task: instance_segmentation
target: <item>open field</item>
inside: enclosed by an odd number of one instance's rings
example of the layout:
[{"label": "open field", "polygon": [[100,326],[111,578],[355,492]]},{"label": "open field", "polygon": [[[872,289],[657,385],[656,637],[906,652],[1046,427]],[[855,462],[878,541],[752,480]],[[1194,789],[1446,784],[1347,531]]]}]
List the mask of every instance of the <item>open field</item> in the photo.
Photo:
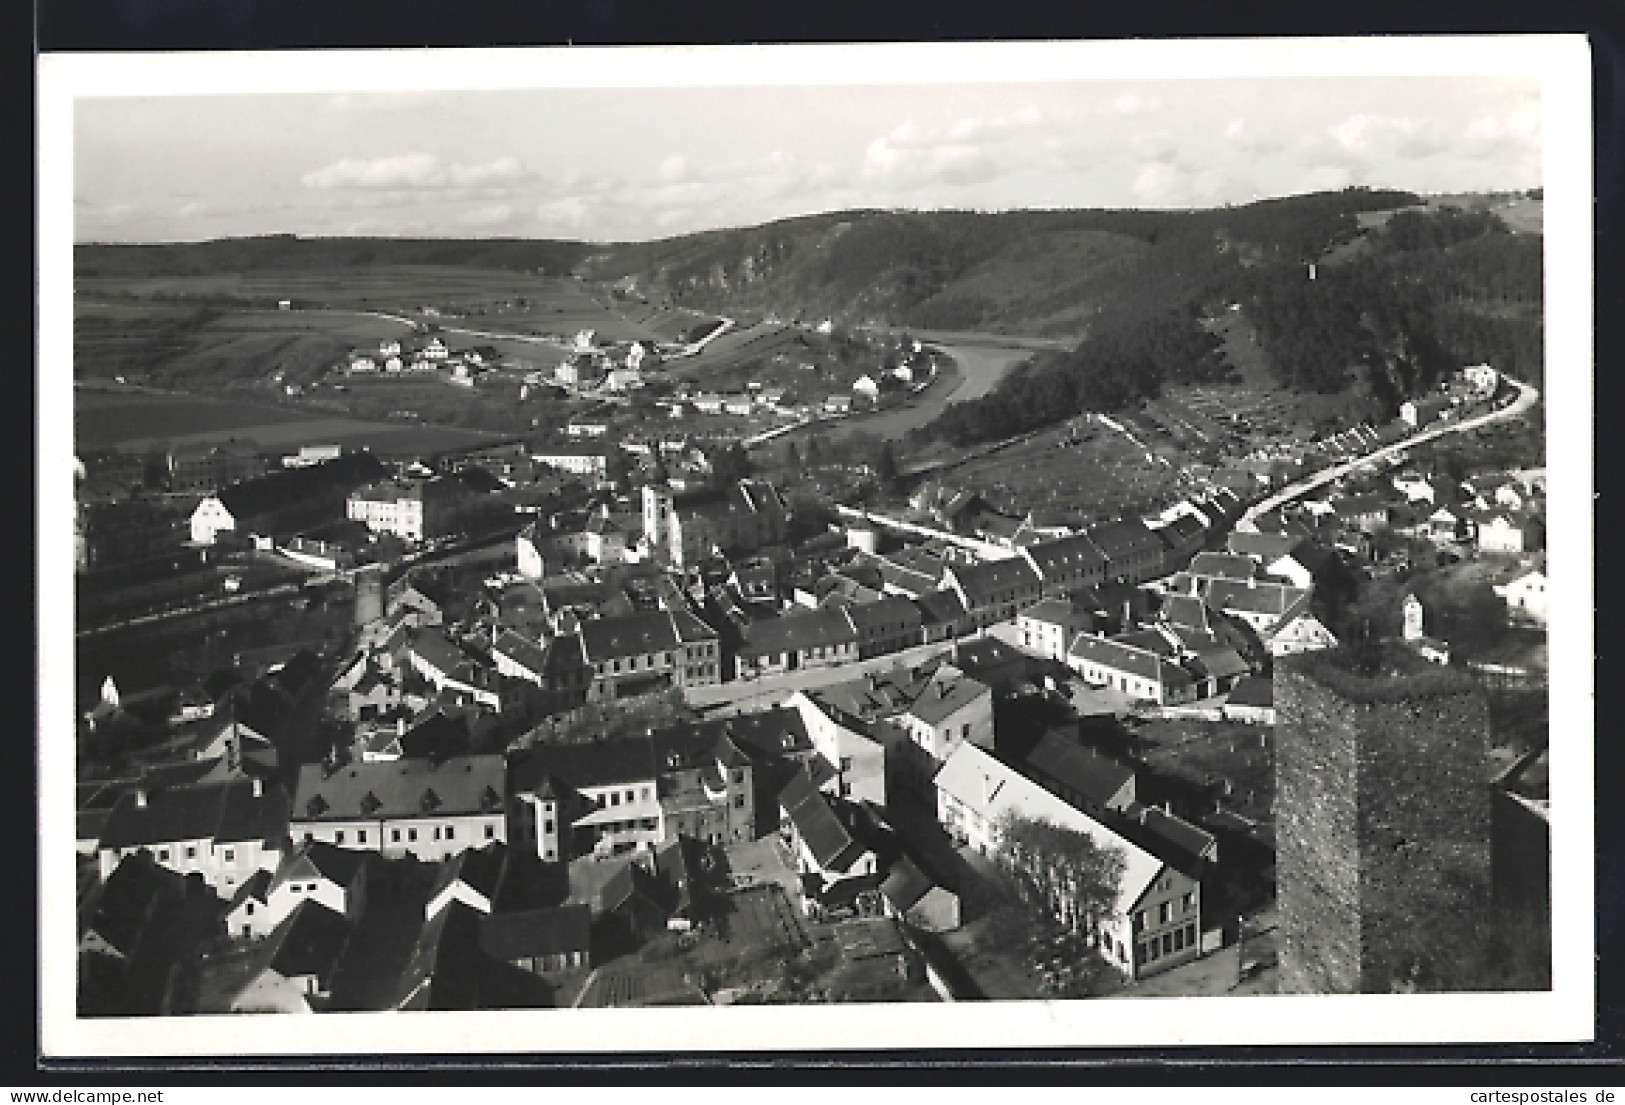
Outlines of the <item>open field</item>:
[{"label": "open field", "polygon": [[492,437],[489,432],[450,427],[398,425],[332,416],[296,408],[130,389],[108,390],[81,388],[74,393],[75,448],[84,451],[111,449],[135,453],[156,445],[251,440],[262,449],[295,451],[302,445],[333,444],[391,454],[418,454],[470,445]]},{"label": "open field", "polygon": [[1272,727],[1181,719],[1140,720],[1133,729],[1137,754],[1155,773],[1173,778],[1197,788],[1216,787],[1224,793],[1226,807],[1260,823],[1272,820],[1274,781]]},{"label": "open field", "polygon": [[[454,347],[497,343],[500,354],[523,362],[550,363],[555,356],[530,338],[568,339],[584,329],[610,340],[667,340],[667,311],[651,327],[629,319],[610,296],[597,297],[578,281],[448,266],[381,266],[158,277],[88,276],[77,280],[75,304],[75,372],[78,377],[139,374],[211,387],[228,380],[264,380],[280,370],[291,381],[306,381],[352,350],[410,334],[413,327],[439,326]],[[294,310],[277,310],[280,300],[291,300]]]}]

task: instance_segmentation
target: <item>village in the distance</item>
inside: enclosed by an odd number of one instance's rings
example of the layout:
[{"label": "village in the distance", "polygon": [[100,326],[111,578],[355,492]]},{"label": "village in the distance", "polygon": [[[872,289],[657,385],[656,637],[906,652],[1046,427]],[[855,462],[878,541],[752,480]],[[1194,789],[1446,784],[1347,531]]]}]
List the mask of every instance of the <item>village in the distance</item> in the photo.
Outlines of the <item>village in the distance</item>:
[{"label": "village in the distance", "polygon": [[[1353,190],[1165,219],[1150,265],[1178,248],[1195,315],[1131,315],[1161,287],[1116,270],[1081,344],[1059,295],[1040,321],[909,305],[882,264],[849,279],[879,293],[845,298],[830,250],[891,250],[907,213],[848,212],[737,232],[699,262],[626,250],[470,246],[466,265],[408,244],[347,257],[328,239],[76,248],[74,504],[78,1014],[82,1017],[1534,990],[1550,989],[1544,411],[1540,396],[1539,192],[1444,199]],[[1146,234],[1131,212],[1081,213],[1083,230],[1005,221],[985,250],[1023,234],[1053,250]],[[818,241],[824,284],[795,269]]]}]

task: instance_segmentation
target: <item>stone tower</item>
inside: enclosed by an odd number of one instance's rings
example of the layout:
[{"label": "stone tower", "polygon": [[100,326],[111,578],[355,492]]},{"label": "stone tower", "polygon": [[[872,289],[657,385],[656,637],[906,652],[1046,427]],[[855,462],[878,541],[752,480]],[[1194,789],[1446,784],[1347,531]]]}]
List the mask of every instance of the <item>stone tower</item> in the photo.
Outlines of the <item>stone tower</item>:
[{"label": "stone tower", "polygon": [[1306,654],[1277,661],[1274,696],[1278,713],[1275,799],[1281,990],[1293,993],[1384,992],[1448,987],[1450,953],[1488,905],[1490,865],[1490,809],[1487,702],[1477,683],[1463,673],[1426,664],[1405,649],[1392,648],[1379,675],[1352,671],[1338,654]]}]

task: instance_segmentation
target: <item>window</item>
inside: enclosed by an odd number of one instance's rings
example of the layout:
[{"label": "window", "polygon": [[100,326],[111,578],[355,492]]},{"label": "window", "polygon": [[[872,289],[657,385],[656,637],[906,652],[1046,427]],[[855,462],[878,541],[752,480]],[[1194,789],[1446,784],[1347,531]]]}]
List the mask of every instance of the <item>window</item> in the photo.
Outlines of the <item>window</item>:
[{"label": "window", "polygon": [[1158,957],[1158,942],[1153,939],[1146,944],[1146,954],[1145,958],[1146,962],[1154,962]]},{"label": "window", "polygon": [[168,862],[170,853],[168,848],[158,849],[157,855],[157,859],[162,862]]},{"label": "window", "polygon": [[358,830],[357,835],[358,844],[367,844],[367,830]]},{"label": "window", "polygon": [[399,843],[401,839],[401,831],[399,828],[391,830],[391,838],[393,843]]},{"label": "window", "polygon": [[235,861],[235,854],[234,849],[228,848],[223,851],[223,860],[229,863]]},{"label": "window", "polygon": [[409,842],[417,842],[417,828],[409,828],[407,831],[407,837]]},{"label": "window", "polygon": [[609,804],[612,806],[619,806],[620,804],[621,796],[619,792],[611,792],[609,795]]},{"label": "window", "polygon": [[742,793],[735,796],[734,803],[734,807],[737,809],[743,809],[745,804],[745,797]]},{"label": "window", "polygon": [[629,788],[625,793],[625,800],[628,804],[632,804],[635,800],[635,791]]},{"label": "window", "polygon": [[1169,921],[1171,910],[1171,903],[1167,902],[1159,903],[1158,910],[1158,924],[1165,924]]},{"label": "window", "polygon": [[1161,937],[1161,954],[1166,955],[1171,954],[1172,948],[1172,935],[1168,933],[1164,933]]},{"label": "window", "polygon": [[454,826],[447,825],[444,834],[446,840],[450,840],[454,839]]},{"label": "window", "polygon": [[344,844],[346,835],[345,830],[340,829],[335,831],[334,842],[336,844]]},{"label": "window", "polygon": [[543,830],[544,834],[550,834],[554,832],[554,821],[551,819],[546,819],[543,823]]},{"label": "window", "polygon": [[1197,943],[1197,931],[1195,923],[1190,923],[1185,927],[1186,939],[1186,947],[1194,947]]},{"label": "window", "polygon": [[290,884],[292,893],[297,894],[303,893],[303,884],[295,883]]},{"label": "window", "polygon": [[1190,912],[1194,905],[1194,892],[1186,892],[1182,898],[1182,912]]},{"label": "window", "polygon": [[1144,930],[1146,922],[1146,913],[1142,910],[1135,913],[1133,917],[1133,927],[1135,934]]},{"label": "window", "polygon": [[1173,934],[1173,949],[1175,952],[1182,951],[1185,945],[1185,932],[1183,928],[1175,930]]},{"label": "window", "polygon": [[612,660],[612,670],[617,673],[619,673],[621,669],[621,663],[619,659]]},{"label": "window", "polygon": [[441,829],[438,825],[433,828],[433,834],[432,839],[438,842],[441,838]]},{"label": "window", "polygon": [[[187,859],[195,859],[197,855],[197,849],[195,845],[186,846],[185,854]],[[310,838],[310,834],[306,833],[306,838],[307,842]]]},{"label": "window", "polygon": [[971,732],[971,726],[968,722],[962,725],[962,739],[967,740],[969,739]]},{"label": "window", "polygon": [[246,904],[245,915],[252,916],[255,908],[254,903],[251,901]]},{"label": "window", "polygon": [[494,826],[490,824],[486,824],[484,827],[484,839],[489,840],[494,839]]}]

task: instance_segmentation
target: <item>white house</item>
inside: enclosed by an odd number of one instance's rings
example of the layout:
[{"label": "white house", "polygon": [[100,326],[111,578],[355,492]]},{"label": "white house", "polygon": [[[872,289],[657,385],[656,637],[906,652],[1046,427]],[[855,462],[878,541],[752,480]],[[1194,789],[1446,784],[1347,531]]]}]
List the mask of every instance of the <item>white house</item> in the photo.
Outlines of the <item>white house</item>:
[{"label": "white house", "polygon": [[379,355],[383,357],[399,357],[402,351],[401,344],[398,340],[386,340],[379,343]]},{"label": "white house", "polygon": [[421,356],[431,361],[438,361],[445,360],[449,355],[448,349],[439,338],[431,338],[421,352]]},{"label": "white house", "polygon": [[182,874],[198,873],[209,887],[226,899],[234,897],[242,883],[259,870],[275,870],[284,851],[288,808],[286,792],[279,786],[265,786],[260,779],[238,778],[226,783],[204,783],[153,790],[141,787],[124,794],[110,813],[97,844],[98,870],[104,881],[116,868],[124,856],[145,850],[163,867]]},{"label": "white house", "polygon": [[836,711],[799,689],[783,704],[799,713],[810,740],[819,754],[836,771],[825,786],[841,797],[883,805],[886,801],[885,748],[879,741],[845,724]]},{"label": "white house", "polygon": [[231,935],[261,939],[283,922],[301,903],[308,902],[354,921],[360,916],[364,905],[368,855],[315,842],[301,845],[287,855],[275,873],[259,870],[238,892],[226,914],[226,932]]},{"label": "white house", "polygon": [[517,571],[522,577],[532,580],[542,579],[545,575],[545,564],[542,552],[542,542],[536,527],[533,523],[521,530],[516,539],[517,557]]},{"label": "white house", "polygon": [[1479,396],[1488,396],[1494,393],[1499,383],[1499,373],[1487,363],[1463,368],[1460,374],[1463,380],[1472,386]]},{"label": "white house", "polygon": [[218,496],[211,495],[205,497],[194,510],[190,518],[191,539],[195,544],[212,545],[216,543],[217,535],[222,532],[235,531],[236,519]]},{"label": "white house", "polygon": [[443,760],[416,758],[350,764],[337,768],[321,763],[301,765],[287,831],[295,840],[324,841],[340,848],[381,853],[388,859],[411,854],[424,861],[438,861],[468,848],[507,838],[504,802],[505,770],[503,755],[454,756]]},{"label": "white house", "polygon": [[1267,646],[1272,656],[1280,656],[1333,648],[1338,644],[1336,636],[1312,613],[1302,610],[1292,616],[1267,637]]},{"label": "white house", "polygon": [[1537,568],[1517,576],[1506,584],[1494,586],[1493,591],[1506,602],[1509,612],[1527,617],[1542,624],[1548,621],[1547,579],[1543,571]]},{"label": "white house", "polygon": [[1483,552],[1520,554],[1525,551],[1525,533],[1523,527],[1503,514],[1498,513],[1485,520],[1480,521],[1477,527],[1477,545]]},{"label": "white house", "polygon": [[1436,503],[1436,491],[1430,481],[1416,476],[1398,475],[1393,478],[1392,483],[1394,488],[1406,497],[1407,502],[1426,502],[1430,505]]},{"label": "white house", "polygon": [[869,375],[865,374],[857,379],[852,386],[853,393],[864,397],[872,402],[878,400],[880,388],[878,382]]}]

